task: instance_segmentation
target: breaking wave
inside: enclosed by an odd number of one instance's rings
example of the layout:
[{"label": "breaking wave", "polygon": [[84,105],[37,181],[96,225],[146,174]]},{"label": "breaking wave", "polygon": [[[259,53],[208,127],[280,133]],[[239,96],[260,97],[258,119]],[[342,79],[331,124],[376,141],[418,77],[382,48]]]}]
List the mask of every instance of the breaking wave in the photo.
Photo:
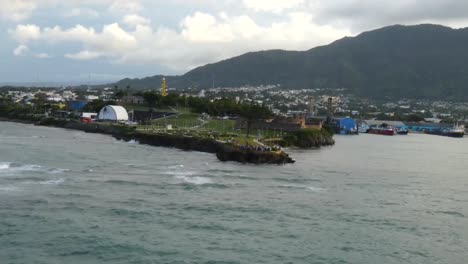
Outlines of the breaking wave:
[{"label": "breaking wave", "polygon": [[65,179],[63,178],[59,178],[61,179],[54,179],[41,182],[39,182],[39,184],[44,185],[59,185],[65,182]]},{"label": "breaking wave", "polygon": [[23,171],[39,171],[42,167],[38,165],[26,164],[26,165],[8,162],[3,162],[1,163],[0,164],[0,173],[20,172]]},{"label": "breaking wave", "polygon": [[200,185],[211,184],[214,182],[210,179],[205,177],[197,177],[199,176],[194,177],[180,176],[175,177],[184,181],[184,182],[196,185]]},{"label": "breaking wave", "polygon": [[0,174],[5,173],[3,174],[8,174],[20,172],[43,172],[51,174],[60,174],[71,171],[67,169],[55,168],[45,168],[39,165],[29,164],[23,164],[8,162],[0,162]]},{"label": "breaking wave", "polygon": [[10,168],[10,164],[12,163],[7,163],[3,162],[5,163],[0,163],[0,170],[4,170]]}]

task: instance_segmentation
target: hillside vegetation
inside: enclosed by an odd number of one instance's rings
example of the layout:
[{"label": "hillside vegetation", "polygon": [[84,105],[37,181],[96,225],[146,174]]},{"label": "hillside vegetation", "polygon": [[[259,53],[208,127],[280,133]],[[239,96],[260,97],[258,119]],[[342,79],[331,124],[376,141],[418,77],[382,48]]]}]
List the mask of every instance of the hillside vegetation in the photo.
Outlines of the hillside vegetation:
[{"label": "hillside vegetation", "polygon": [[[305,51],[295,51],[273,50],[247,53],[243,55],[197,68],[181,76],[172,76],[167,78],[170,87],[179,88],[208,88],[212,86],[214,78],[216,87],[229,87],[247,85],[280,84],[286,89],[305,88],[347,88],[355,94],[373,97],[408,97],[448,99],[468,99],[468,28],[456,29],[435,25],[401,26],[397,25],[363,33],[355,37],[347,37],[325,46],[318,47]],[[133,88],[149,89],[159,87],[162,76],[155,76],[142,79],[122,79],[117,85],[124,87],[129,85]]]}]

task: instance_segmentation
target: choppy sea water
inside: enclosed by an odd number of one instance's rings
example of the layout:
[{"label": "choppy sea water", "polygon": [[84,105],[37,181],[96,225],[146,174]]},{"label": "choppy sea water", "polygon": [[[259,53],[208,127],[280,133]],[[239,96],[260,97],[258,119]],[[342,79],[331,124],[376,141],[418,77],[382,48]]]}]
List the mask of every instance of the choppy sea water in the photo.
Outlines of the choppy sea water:
[{"label": "choppy sea water", "polygon": [[436,136],[418,135],[388,137],[375,135],[337,136],[335,147],[307,151],[289,150],[297,164],[278,166],[258,166],[219,162],[214,155],[121,142],[107,136],[76,131],[0,122],[0,264],[35,263],[303,263],[468,263],[468,139],[455,139]]}]

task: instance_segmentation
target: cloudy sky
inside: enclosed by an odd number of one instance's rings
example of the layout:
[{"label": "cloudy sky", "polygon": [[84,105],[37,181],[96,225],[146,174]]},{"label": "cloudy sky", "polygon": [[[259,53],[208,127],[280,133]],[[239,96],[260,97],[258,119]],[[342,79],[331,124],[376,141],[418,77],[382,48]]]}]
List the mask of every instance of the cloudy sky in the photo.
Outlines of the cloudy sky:
[{"label": "cloudy sky", "polygon": [[126,77],[140,77],[158,74],[180,74],[197,66],[253,51],[271,49],[306,50],[319,45],[323,45],[345,36],[353,36],[364,31],[395,24],[437,23],[457,28],[468,26],[468,1],[464,0],[0,0],[0,83],[13,82],[35,82],[50,81],[66,83],[71,82],[102,82],[116,80]]}]

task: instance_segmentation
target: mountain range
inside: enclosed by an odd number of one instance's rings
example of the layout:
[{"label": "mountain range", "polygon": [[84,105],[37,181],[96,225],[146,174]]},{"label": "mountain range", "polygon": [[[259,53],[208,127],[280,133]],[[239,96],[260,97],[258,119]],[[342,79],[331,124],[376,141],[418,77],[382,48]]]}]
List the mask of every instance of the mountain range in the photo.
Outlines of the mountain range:
[{"label": "mountain range", "polygon": [[[422,25],[408,26],[396,25],[362,33],[355,37],[346,37],[330,44],[303,51],[272,50],[246,53],[240,56],[196,68],[180,76],[167,76],[168,86],[176,88],[210,88],[213,84],[217,87],[237,87],[247,85],[258,86],[256,85],[279,84],[285,89],[320,88],[346,88],[354,94],[371,97],[408,97],[440,99],[468,99],[468,28],[457,29],[436,25],[424,24]],[[120,87],[130,86],[137,89],[148,89],[160,87],[162,75],[139,79],[123,79],[116,84]]]}]

